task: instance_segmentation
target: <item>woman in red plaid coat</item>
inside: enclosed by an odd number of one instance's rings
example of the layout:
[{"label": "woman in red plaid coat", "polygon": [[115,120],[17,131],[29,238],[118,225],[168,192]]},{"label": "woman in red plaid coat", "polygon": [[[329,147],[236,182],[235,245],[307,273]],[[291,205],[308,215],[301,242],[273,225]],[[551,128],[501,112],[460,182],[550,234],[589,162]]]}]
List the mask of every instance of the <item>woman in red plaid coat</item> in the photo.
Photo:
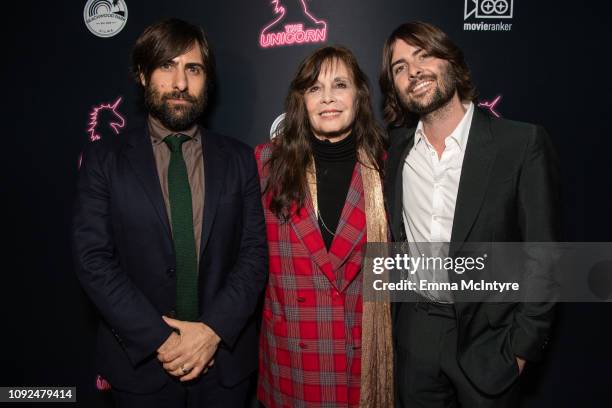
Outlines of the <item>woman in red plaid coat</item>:
[{"label": "woman in red plaid coat", "polygon": [[387,242],[387,228],[381,183],[384,154],[382,133],[373,116],[367,80],[350,51],[341,47],[325,47],[318,50],[301,63],[286,100],[286,115],[273,142],[255,148],[261,182],[269,246],[269,279],[266,291],[261,334],[258,397],[266,407],[391,407],[393,403],[391,329],[388,303],[362,302],[362,263],[365,242]]}]

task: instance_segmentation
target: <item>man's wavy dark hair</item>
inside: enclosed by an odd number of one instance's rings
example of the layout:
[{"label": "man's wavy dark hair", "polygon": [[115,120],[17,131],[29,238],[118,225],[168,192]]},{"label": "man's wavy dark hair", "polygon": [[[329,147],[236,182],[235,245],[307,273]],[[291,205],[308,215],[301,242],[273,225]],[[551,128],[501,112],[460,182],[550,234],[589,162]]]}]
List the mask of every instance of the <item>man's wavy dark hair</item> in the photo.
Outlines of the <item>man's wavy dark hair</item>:
[{"label": "man's wavy dark hair", "polygon": [[418,120],[417,116],[407,111],[402,107],[399,96],[395,88],[392,70],[392,61],[393,47],[397,40],[402,40],[408,44],[422,49],[432,56],[448,61],[457,79],[457,89],[459,98],[463,101],[475,101],[477,95],[468,66],[465,62],[463,53],[456,44],[454,44],[446,34],[436,26],[422,22],[409,22],[401,25],[394,30],[386,41],[383,49],[382,66],[379,82],[383,95],[383,114],[385,122],[391,127],[408,126],[414,126]]},{"label": "man's wavy dark hair", "polygon": [[327,46],[319,49],[302,61],[291,84],[285,102],[285,117],[276,136],[272,142],[272,154],[267,163],[269,177],[263,193],[272,195],[270,210],[284,222],[290,217],[292,207],[295,203],[297,212],[303,208],[307,194],[306,172],[313,159],[310,142],[311,129],[304,97],[305,91],[316,82],[325,64],[344,63],[357,89],[356,95],[355,118],[352,130],[356,139],[356,148],[363,150],[374,167],[383,176],[384,144],[383,132],[374,117],[367,77],[360,68],[355,57],[350,50],[339,46]]},{"label": "man's wavy dark hair", "polygon": [[148,26],[136,41],[132,51],[132,72],[136,81],[140,83],[140,75],[143,75],[148,85],[152,72],[168,61],[189,51],[196,43],[199,47],[202,55],[206,80],[206,92],[210,94],[214,83],[215,73],[215,62],[213,53],[204,30],[200,27],[176,18],[169,18]]}]

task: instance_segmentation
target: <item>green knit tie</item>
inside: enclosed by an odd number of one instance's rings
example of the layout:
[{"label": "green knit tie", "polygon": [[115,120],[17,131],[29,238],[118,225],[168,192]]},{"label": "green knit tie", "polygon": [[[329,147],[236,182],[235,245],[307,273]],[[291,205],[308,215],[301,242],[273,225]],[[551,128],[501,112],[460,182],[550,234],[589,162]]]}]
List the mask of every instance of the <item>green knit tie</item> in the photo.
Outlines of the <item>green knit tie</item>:
[{"label": "green knit tie", "polygon": [[174,246],[176,258],[177,296],[176,311],[178,320],[195,321],[198,317],[198,284],[197,255],[196,251],[193,220],[192,199],[187,170],[182,151],[182,144],[191,138],[182,134],[168,135],[164,140],[172,152],[168,169],[168,181],[170,208]]}]

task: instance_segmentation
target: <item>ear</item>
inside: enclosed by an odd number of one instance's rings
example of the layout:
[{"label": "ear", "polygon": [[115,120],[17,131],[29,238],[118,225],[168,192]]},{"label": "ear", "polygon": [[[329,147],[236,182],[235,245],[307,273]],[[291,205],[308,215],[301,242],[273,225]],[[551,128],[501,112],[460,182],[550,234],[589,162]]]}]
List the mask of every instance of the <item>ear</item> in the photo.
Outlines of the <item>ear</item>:
[{"label": "ear", "polygon": [[146,87],[146,80],[144,74],[141,72],[140,71],[139,77],[141,84],[144,87]]}]

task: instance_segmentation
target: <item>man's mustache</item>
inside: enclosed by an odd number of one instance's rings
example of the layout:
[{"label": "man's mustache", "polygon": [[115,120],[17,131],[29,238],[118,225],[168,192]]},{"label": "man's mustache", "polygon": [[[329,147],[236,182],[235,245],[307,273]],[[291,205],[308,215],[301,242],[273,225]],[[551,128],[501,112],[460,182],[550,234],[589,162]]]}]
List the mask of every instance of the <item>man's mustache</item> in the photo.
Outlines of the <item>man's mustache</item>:
[{"label": "man's mustache", "polygon": [[434,75],[429,74],[431,75],[420,75],[410,80],[410,81],[406,89],[406,93],[411,93],[414,89],[419,83],[427,80],[436,81],[437,77]]},{"label": "man's mustache", "polygon": [[184,91],[184,92],[177,91],[175,92],[167,93],[163,94],[162,99],[163,101],[167,101],[169,99],[179,99],[187,101],[193,103],[197,102],[197,98],[193,97],[189,93]]}]

